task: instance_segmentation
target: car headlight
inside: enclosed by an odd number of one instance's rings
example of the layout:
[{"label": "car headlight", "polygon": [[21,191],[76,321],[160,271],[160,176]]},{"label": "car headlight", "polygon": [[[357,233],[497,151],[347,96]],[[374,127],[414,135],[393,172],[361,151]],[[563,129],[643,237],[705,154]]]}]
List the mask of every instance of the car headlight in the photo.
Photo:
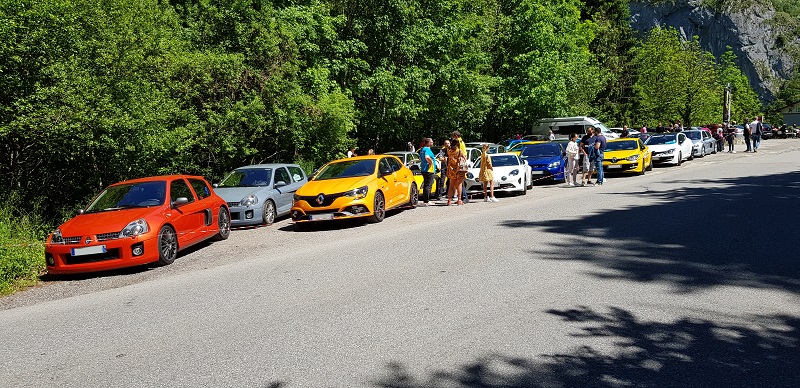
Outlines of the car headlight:
[{"label": "car headlight", "polygon": [[258,203],[258,198],[253,194],[249,195],[240,201],[239,205],[242,206],[250,206],[254,205]]},{"label": "car headlight", "polygon": [[474,179],[474,175],[470,172],[469,171],[466,175],[467,180],[468,179],[472,179],[470,180]]},{"label": "car headlight", "polygon": [[63,240],[62,233],[59,227],[52,232],[52,236],[50,242],[54,244],[63,244]]},{"label": "car headlight", "polygon": [[663,153],[666,154],[673,154],[675,150],[673,149],[668,149],[670,150],[667,150]]},{"label": "car headlight", "polygon": [[138,219],[138,220],[131,222],[120,232],[119,236],[120,238],[137,236],[149,231],[149,227],[147,223],[144,219]]},{"label": "car headlight", "polygon": [[519,174],[519,169],[514,169],[516,170],[512,170],[509,174],[511,176],[515,176]]},{"label": "car headlight", "polygon": [[626,158],[627,161],[629,161],[633,162],[638,160],[640,156],[637,154],[638,155],[633,155]]},{"label": "car headlight", "polygon": [[560,166],[561,164],[560,160],[555,162],[553,162],[548,165],[548,168],[555,168]]},{"label": "car headlight", "polygon": [[347,192],[344,195],[351,198],[357,199],[361,199],[366,197],[368,192],[368,186],[364,186]]}]

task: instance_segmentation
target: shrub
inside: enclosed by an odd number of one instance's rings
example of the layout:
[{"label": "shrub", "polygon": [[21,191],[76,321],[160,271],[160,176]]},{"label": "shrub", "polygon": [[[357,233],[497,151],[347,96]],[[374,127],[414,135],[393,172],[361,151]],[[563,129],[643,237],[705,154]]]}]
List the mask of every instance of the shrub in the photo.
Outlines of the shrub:
[{"label": "shrub", "polygon": [[35,217],[24,215],[15,215],[14,207],[8,204],[0,204],[0,295],[8,294],[22,287],[34,284],[45,268],[43,236],[47,227]]}]

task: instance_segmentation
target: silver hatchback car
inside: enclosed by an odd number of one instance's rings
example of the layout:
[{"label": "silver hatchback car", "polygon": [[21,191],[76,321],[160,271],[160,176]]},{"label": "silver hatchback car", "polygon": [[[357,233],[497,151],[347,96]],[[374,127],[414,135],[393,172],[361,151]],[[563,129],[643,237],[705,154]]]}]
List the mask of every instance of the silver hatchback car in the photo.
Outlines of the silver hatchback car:
[{"label": "silver hatchback car", "polygon": [[292,206],[294,193],[309,180],[301,167],[295,164],[260,164],[241,167],[236,169],[225,177],[220,183],[214,185],[214,191],[227,202],[230,212],[232,226],[238,226],[260,224],[271,225],[277,217],[288,214]]}]

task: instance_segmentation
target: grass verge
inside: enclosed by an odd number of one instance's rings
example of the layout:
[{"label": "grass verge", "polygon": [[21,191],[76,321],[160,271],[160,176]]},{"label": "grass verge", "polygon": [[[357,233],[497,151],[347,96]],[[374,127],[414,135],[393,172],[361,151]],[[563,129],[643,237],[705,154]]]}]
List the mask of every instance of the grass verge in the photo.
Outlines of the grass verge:
[{"label": "grass verge", "polygon": [[22,215],[15,214],[13,205],[0,203],[0,295],[6,295],[27,286],[35,285],[38,281],[38,276],[45,270],[44,251],[43,241],[47,228],[36,216]]}]

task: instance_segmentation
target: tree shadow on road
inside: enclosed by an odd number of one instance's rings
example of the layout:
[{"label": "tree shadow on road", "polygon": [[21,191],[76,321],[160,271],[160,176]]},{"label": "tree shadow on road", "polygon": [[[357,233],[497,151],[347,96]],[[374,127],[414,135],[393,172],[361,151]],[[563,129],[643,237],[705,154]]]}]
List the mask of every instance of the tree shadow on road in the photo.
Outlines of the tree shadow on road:
[{"label": "tree shadow on road", "polygon": [[[766,176],[681,182],[688,187],[672,191],[644,191],[632,193],[593,193],[593,195],[640,196],[652,201],[647,206],[633,206],[620,210],[605,210],[583,215],[592,205],[588,202],[572,212],[577,216],[544,221],[504,220],[500,224],[509,228],[530,229],[534,237],[536,231],[558,234],[553,243],[542,249],[529,251],[532,258],[541,259],[588,262],[598,267],[595,276],[644,282],[663,282],[673,285],[676,292],[691,292],[716,286],[729,285],[776,289],[800,294],[800,228],[800,172]],[[603,248],[613,247],[616,253],[611,258]]]},{"label": "tree shadow on road", "polygon": [[371,382],[372,386],[386,388],[446,388],[627,387],[800,387],[800,376],[796,369],[800,359],[800,318],[786,316],[754,317],[749,325],[723,325],[704,320],[686,318],[667,323],[640,320],[628,311],[611,307],[608,312],[597,312],[585,307],[569,310],[552,310],[548,312],[571,324],[582,325],[571,335],[579,338],[608,337],[614,340],[615,348],[613,352],[603,353],[589,346],[580,347],[564,354],[541,355],[533,359],[492,354],[451,371],[437,371],[421,378],[414,377],[401,363],[388,364],[382,376]]}]

